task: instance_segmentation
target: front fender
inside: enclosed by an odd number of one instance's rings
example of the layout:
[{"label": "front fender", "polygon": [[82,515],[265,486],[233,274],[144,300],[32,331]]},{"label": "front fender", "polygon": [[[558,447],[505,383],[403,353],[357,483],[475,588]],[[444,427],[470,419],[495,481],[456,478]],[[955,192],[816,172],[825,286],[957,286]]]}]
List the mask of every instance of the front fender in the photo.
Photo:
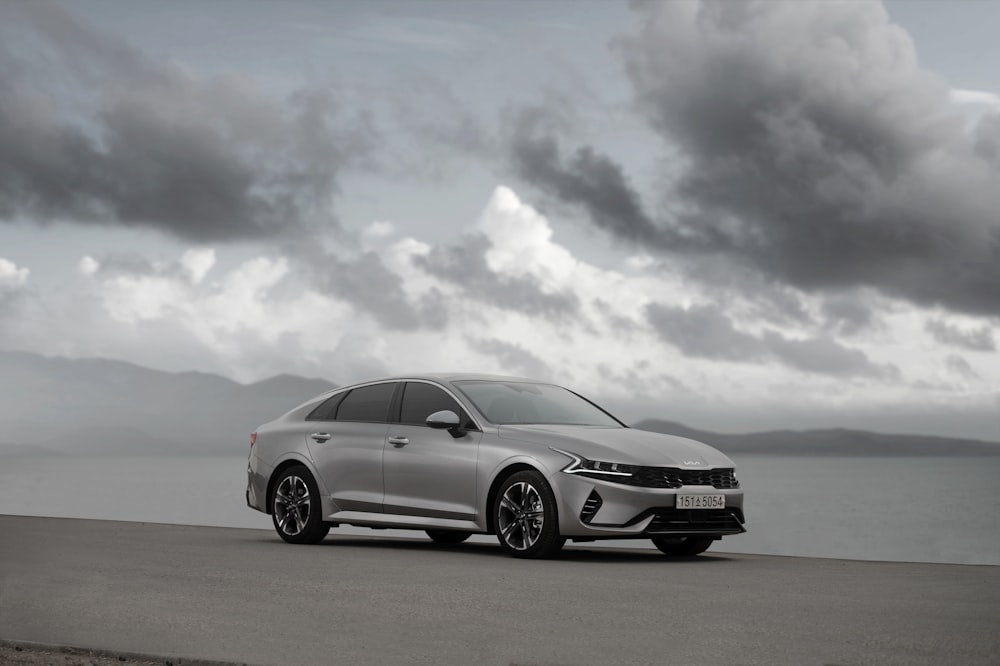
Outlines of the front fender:
[{"label": "front fender", "polygon": [[[490,493],[498,479],[506,475],[506,470],[515,465],[527,465],[540,472],[552,487],[552,474],[557,474],[561,468],[553,465],[548,461],[526,454],[518,454],[507,457],[493,465],[489,472],[485,477],[482,487],[487,491],[480,494],[477,524],[486,532],[489,521],[488,517],[491,511],[490,502]],[[561,516],[562,510],[561,501],[557,493],[556,495],[557,509]]]}]

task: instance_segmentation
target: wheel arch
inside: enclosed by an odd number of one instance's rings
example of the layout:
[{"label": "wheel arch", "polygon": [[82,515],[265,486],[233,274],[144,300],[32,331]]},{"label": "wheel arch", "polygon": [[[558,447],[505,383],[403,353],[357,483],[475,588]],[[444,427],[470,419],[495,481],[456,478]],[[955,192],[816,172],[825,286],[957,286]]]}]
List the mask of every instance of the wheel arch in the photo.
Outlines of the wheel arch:
[{"label": "wheel arch", "polygon": [[308,460],[295,454],[291,454],[276,464],[271,473],[268,479],[265,501],[265,513],[269,515],[273,515],[273,493],[276,481],[285,470],[294,466],[300,466],[305,468],[312,478],[317,487],[321,489],[321,496],[323,492],[319,477],[313,467]]},{"label": "wheel arch", "polygon": [[531,464],[524,461],[517,461],[509,464],[500,469],[493,478],[487,495],[485,511],[486,517],[486,529],[488,534],[495,534],[495,529],[494,518],[492,508],[500,487],[505,480],[510,476],[521,471],[532,471],[540,473],[544,476],[544,472],[540,466]]}]

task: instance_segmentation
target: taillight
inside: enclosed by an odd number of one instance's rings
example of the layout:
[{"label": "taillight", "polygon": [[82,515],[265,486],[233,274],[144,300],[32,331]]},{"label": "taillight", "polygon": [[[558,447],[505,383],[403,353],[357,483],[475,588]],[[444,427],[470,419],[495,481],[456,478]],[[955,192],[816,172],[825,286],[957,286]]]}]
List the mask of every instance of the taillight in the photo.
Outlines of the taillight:
[{"label": "taillight", "polygon": [[251,448],[253,447],[255,443],[257,438],[257,433],[253,431],[250,435],[250,444]]}]

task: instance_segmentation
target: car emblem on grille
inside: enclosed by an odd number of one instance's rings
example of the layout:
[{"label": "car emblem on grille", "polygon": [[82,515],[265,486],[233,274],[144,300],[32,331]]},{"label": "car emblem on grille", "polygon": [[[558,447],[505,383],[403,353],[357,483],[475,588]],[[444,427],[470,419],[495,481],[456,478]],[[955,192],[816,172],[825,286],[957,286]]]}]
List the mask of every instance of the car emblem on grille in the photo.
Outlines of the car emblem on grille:
[{"label": "car emblem on grille", "polygon": [[684,463],[682,464],[687,465],[689,466],[702,464],[701,461],[688,461],[686,460],[682,462]]}]

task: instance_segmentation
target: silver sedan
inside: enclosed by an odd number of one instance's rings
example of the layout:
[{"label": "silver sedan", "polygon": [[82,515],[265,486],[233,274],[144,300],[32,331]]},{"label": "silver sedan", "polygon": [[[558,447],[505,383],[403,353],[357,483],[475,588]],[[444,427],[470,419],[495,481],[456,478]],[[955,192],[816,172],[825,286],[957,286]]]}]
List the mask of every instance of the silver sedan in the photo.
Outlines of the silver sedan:
[{"label": "silver sedan", "polygon": [[632,429],[594,403],[563,387],[528,379],[478,375],[423,375],[382,379],[328,391],[252,432],[246,501],[253,509],[270,514],[279,537],[290,543],[318,543],[337,525],[424,530],[437,543],[460,543],[473,534],[495,534],[502,548],[512,556],[534,558],[553,556],[567,541],[648,538],[669,556],[692,556],[704,552],[716,539],[744,532],[743,494],[728,456],[695,440]]}]

